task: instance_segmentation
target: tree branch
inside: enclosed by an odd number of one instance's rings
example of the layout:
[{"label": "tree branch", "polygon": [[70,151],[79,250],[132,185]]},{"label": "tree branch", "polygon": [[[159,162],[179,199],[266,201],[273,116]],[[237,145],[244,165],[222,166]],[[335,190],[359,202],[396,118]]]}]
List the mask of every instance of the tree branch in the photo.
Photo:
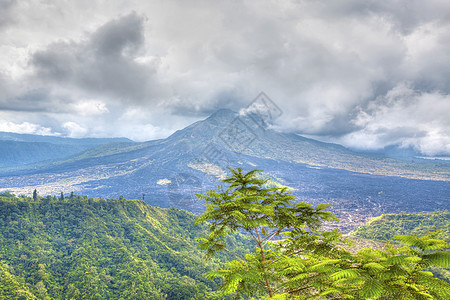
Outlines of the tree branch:
[{"label": "tree branch", "polygon": [[240,258],[245,261],[246,259],[246,258],[240,255],[229,250],[225,248],[223,250]]},{"label": "tree branch", "polygon": [[280,228],[262,240],[263,243],[264,241],[264,245],[268,243],[271,239],[285,228],[286,227],[281,227],[283,228]]},{"label": "tree branch", "polygon": [[261,239],[258,231],[256,227],[254,227],[258,238],[258,245],[260,249],[261,257],[261,263],[264,271],[263,276],[266,286],[268,292],[271,299],[273,296],[273,292],[268,279],[265,273],[267,272],[267,267],[265,264],[266,260],[265,258],[265,254]]}]

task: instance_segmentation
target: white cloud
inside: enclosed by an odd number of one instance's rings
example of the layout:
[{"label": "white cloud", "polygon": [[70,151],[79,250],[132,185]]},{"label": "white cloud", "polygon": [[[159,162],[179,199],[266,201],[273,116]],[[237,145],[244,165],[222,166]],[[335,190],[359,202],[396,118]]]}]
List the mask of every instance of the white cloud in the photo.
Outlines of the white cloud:
[{"label": "white cloud", "polygon": [[55,132],[53,132],[51,128],[40,126],[40,125],[27,122],[17,123],[12,122],[3,120],[0,120],[0,131],[17,133],[26,134],[48,135],[55,136],[60,135],[59,133]]},{"label": "white cloud", "polygon": [[[350,146],[379,148],[391,143],[411,145],[427,153],[448,152],[450,125],[446,122],[450,89],[450,3],[444,0],[416,1],[403,0],[386,2],[380,1],[338,0],[325,4],[319,1],[163,1],[113,1],[87,0],[58,2],[24,1],[10,1],[0,13],[6,21],[0,24],[0,111],[15,111],[17,115],[34,112],[33,123],[69,134],[97,136],[120,135],[140,140],[164,136],[219,108],[242,109],[261,91],[265,91],[284,113],[277,126],[283,129],[344,142]],[[78,127],[65,124],[68,120],[75,120]],[[12,117],[5,121],[20,123]],[[401,114],[408,113],[408,119]]]},{"label": "white cloud", "polygon": [[403,147],[412,147],[427,155],[441,155],[450,153],[450,138],[448,130],[450,126],[450,119],[447,115],[450,111],[450,95],[444,95],[436,92],[430,93],[418,91],[405,84],[400,84],[392,89],[384,96],[380,97],[365,110],[361,110],[353,122],[360,129],[350,133],[336,140],[348,146],[359,149],[377,149],[392,145],[399,145]]},{"label": "white cloud", "polygon": [[100,115],[109,112],[108,108],[107,108],[106,104],[101,101],[92,99],[85,99],[71,104],[73,110],[83,116]]},{"label": "white cloud", "polygon": [[89,130],[76,123],[77,122],[67,121],[69,122],[65,122],[62,126],[67,132],[67,134],[69,137],[76,138],[84,137],[88,131]]}]

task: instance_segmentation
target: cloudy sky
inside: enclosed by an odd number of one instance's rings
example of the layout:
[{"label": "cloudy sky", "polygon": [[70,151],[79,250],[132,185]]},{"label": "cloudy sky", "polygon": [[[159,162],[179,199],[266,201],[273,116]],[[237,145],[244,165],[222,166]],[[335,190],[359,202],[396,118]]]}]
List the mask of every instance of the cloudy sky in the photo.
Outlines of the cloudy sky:
[{"label": "cloudy sky", "polygon": [[377,149],[390,145],[412,147],[428,155],[450,155],[450,4],[449,0],[362,1],[358,0],[326,1],[245,1],[241,0],[225,1],[119,1],[81,0],[65,1],[35,0],[0,0],[0,131],[82,137],[124,136],[139,141],[165,137],[174,131],[205,117],[219,108],[229,108],[237,111],[248,105],[259,92],[264,91],[284,112],[275,125],[279,130],[295,132],[361,149]]}]

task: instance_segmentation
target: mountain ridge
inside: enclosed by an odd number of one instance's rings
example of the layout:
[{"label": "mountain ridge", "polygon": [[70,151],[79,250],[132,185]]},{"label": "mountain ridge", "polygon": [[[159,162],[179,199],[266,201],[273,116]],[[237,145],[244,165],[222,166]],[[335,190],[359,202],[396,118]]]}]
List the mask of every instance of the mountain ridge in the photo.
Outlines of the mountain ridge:
[{"label": "mountain ridge", "polygon": [[80,138],[80,139],[65,137],[37,135],[0,132],[0,170],[15,169],[19,168],[36,167],[34,164],[48,162],[63,159],[97,146],[100,145],[115,142],[133,142],[125,138]]},{"label": "mountain ridge", "polygon": [[141,199],[144,194],[153,196],[146,200],[150,204],[162,207],[173,206],[197,213],[203,211],[203,204],[194,196],[217,186],[229,167],[241,167],[247,170],[259,168],[278,183],[292,187],[296,196],[301,200],[313,203],[329,202],[344,221],[340,226],[347,226],[349,230],[378,214],[403,211],[416,212],[450,208],[450,163],[429,161],[423,162],[407,162],[376,155],[353,152],[340,145],[325,143],[293,134],[277,132],[264,125],[270,120],[257,120],[258,115],[242,115],[229,110],[221,110],[203,120],[196,122],[163,139],[138,143],[119,142],[100,145],[68,158],[13,172],[0,172],[0,191],[30,195],[35,188],[42,194],[78,193],[93,197],[99,196],[114,197],[124,196],[128,198]]}]

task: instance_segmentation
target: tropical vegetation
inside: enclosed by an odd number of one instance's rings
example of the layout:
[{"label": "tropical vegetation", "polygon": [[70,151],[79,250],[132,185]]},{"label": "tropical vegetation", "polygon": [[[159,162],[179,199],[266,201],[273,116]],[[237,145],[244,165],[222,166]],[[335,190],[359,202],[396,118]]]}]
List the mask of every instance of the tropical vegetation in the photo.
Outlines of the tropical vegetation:
[{"label": "tropical vegetation", "polygon": [[[76,195],[52,197],[18,197],[4,192],[0,197],[0,299],[223,299],[214,292],[218,283],[205,279],[203,274],[209,270],[220,268],[221,262],[232,258],[226,255],[209,262],[203,262],[201,251],[193,238],[205,232],[205,227],[194,225],[195,215],[173,208],[163,209],[150,206],[139,200],[89,198]],[[229,236],[230,247],[240,254],[245,247],[246,239],[240,235]]]},{"label": "tropical vegetation", "polygon": [[298,203],[286,187],[275,186],[267,187],[267,181],[258,176],[258,169],[243,174],[242,169],[231,170],[231,176],[222,181],[228,186],[209,191],[204,195],[199,195],[207,204],[205,213],[196,220],[198,225],[209,221],[209,234],[199,239],[200,245],[206,252],[206,258],[214,257],[218,253],[222,251],[232,252],[225,243],[227,236],[244,231],[253,239],[255,249],[244,255],[235,254],[235,259],[227,263],[227,268],[208,272],[207,277],[211,279],[222,278],[221,295],[231,295],[262,298],[287,299],[450,299],[450,285],[434,276],[427,268],[432,267],[450,267],[450,253],[445,250],[449,247],[448,243],[437,238],[438,233],[431,233],[421,237],[406,235],[395,237],[405,245],[396,247],[388,243],[383,250],[373,249],[364,249],[356,253],[348,252],[343,246],[345,241],[337,230],[323,231],[320,227],[322,222],[336,220],[333,214],[327,210],[327,204],[321,204],[316,207],[306,203]]},{"label": "tropical vegetation", "polygon": [[433,231],[440,231],[439,237],[445,240],[450,240],[450,212],[446,211],[437,211],[430,213],[406,214],[407,213],[393,214],[384,214],[378,217],[373,218],[366,224],[360,227],[353,232],[353,235],[368,239],[385,241],[383,240],[391,240],[394,236],[407,234],[412,235],[424,235]]},{"label": "tropical vegetation", "polygon": [[31,197],[0,193],[0,299],[226,299],[230,298],[263,299],[450,299],[450,289],[446,268],[450,268],[450,255],[447,234],[448,212],[416,215],[385,215],[374,220],[354,233],[359,236],[367,238],[395,239],[379,249],[363,249],[355,253],[347,250],[350,243],[337,230],[325,231],[322,223],[338,221],[326,204],[314,205],[297,201],[290,189],[263,175],[257,169],[244,174],[243,169],[235,169],[223,181],[224,185],[198,196],[206,202],[206,211],[199,217],[175,208],[164,209],[151,206],[139,200],[88,198],[73,194],[41,197],[36,189]]}]

